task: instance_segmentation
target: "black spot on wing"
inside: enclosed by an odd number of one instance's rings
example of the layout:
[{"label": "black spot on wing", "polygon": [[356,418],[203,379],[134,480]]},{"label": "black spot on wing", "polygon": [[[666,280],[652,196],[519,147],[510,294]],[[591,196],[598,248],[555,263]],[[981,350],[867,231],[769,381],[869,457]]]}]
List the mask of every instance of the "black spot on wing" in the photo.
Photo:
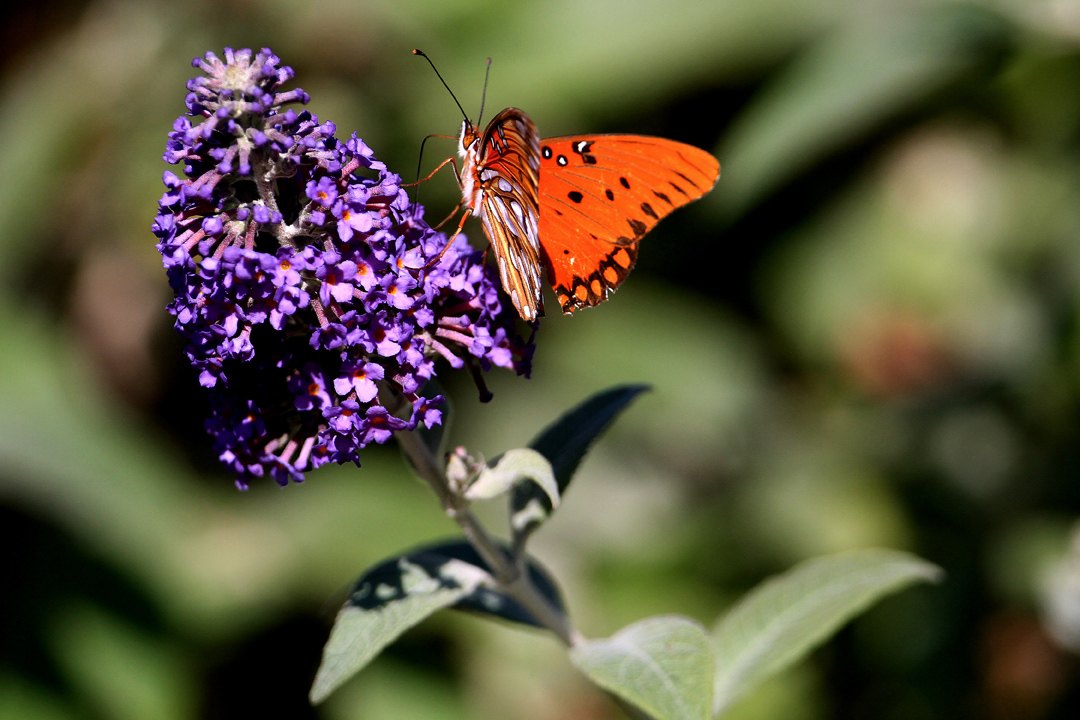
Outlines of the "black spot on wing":
[{"label": "black spot on wing", "polygon": [[643,212],[650,217],[657,220],[660,218],[658,216],[651,206],[646,202],[642,202],[640,206]]},{"label": "black spot on wing", "polygon": [[583,199],[582,193],[577,191],[572,191],[567,194],[569,199],[576,203],[581,203]]},{"label": "black spot on wing", "polygon": [[582,201],[587,196],[603,203],[603,196],[598,192],[602,186],[589,171],[579,171],[573,167],[561,174],[562,179],[573,185],[576,189],[569,192],[581,194],[582,202],[571,202],[572,198],[560,191],[558,194],[552,194],[550,190],[541,189],[541,195],[564,212],[552,217],[554,218],[565,213],[566,218],[560,218],[559,223],[566,223],[571,218],[577,218],[571,227],[587,232],[595,238],[610,242],[624,241],[628,243],[634,242],[629,238],[611,239],[611,229],[605,227],[585,209],[590,206]]},{"label": "black spot on wing", "polygon": [[632,219],[628,219],[628,223],[635,235],[635,237],[639,237],[643,235],[647,232],[648,228],[646,224],[639,220],[630,218]]},{"label": "black spot on wing", "polygon": [[[647,186],[658,186],[660,182],[664,182],[673,173],[679,173],[684,181],[700,191],[702,182],[693,180],[681,173],[678,169],[644,154],[640,148],[654,146],[658,144],[647,138],[632,139],[620,138],[616,141],[605,144],[595,155],[600,159],[628,167],[635,174],[629,174],[623,179],[636,178],[639,184],[643,183]],[[699,172],[703,177],[710,178],[710,172],[702,169],[698,160],[690,161],[680,152],[679,158],[686,165],[681,169]]]},{"label": "black spot on wing", "polygon": [[[598,167],[608,166],[625,168],[620,184],[637,195],[635,201],[640,202],[648,191],[667,204],[667,208],[656,207],[659,216],[665,216],[668,211],[702,195],[715,181],[716,171],[706,159],[693,154],[679,153],[679,159],[673,167],[652,157],[642,149],[658,144],[647,138],[620,139],[592,147],[598,159]],[[671,178],[679,178],[674,183]],[[660,192],[653,188],[663,188]],[[673,192],[683,196],[679,198]],[[643,187],[639,192],[637,186]],[[664,188],[666,184],[671,190]]]},{"label": "black spot on wing", "polygon": [[611,189],[607,189],[606,188],[605,193],[606,196],[609,201],[613,201],[614,199],[614,194],[612,190]]}]

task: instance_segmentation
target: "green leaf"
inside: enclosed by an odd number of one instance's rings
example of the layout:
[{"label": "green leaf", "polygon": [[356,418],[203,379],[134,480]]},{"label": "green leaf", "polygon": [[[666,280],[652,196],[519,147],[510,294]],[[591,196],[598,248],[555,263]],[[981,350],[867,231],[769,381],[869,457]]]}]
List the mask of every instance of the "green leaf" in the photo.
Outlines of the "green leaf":
[{"label": "green leaf", "polygon": [[[94,711],[94,716],[119,720],[185,720],[195,715],[195,678],[175,641],[150,634],[129,624],[128,620],[94,606],[70,599],[58,609],[49,629],[48,643],[51,655],[61,673],[83,702]],[[24,717],[10,715],[0,717]]]},{"label": "green leaf", "polygon": [[[620,385],[595,394],[557,420],[533,440],[530,447],[549,460],[557,487],[557,496],[563,495],[581,461],[591,445],[626,407],[642,392],[650,388],[646,385]],[[510,511],[516,546],[520,547],[529,534],[549,516],[554,507],[549,494],[533,483],[523,483],[515,487],[511,496]]]},{"label": "green leaf", "polygon": [[849,26],[823,40],[794,61],[791,67],[746,108],[735,122],[719,154],[724,165],[724,182],[716,203],[728,216],[733,218],[819,159],[861,139],[886,120],[912,108],[986,59],[988,50],[1004,36],[1004,23],[996,16],[979,8],[954,7],[860,13]]},{"label": "green leaf", "polygon": [[487,574],[475,566],[459,560],[442,558],[437,563],[421,562],[424,558],[405,556],[382,564],[365,573],[358,581],[349,599],[338,615],[323,653],[323,658],[309,695],[310,701],[317,704],[376,657],[379,652],[404,632],[438,610],[452,605],[473,591],[484,581]]},{"label": "green leaf", "polygon": [[[488,566],[470,544],[463,540],[453,540],[418,549],[383,562],[366,571],[356,582],[350,597],[338,615],[323,653],[323,658],[309,696],[312,703],[319,703],[338,687],[374,659],[379,652],[407,630],[441,609],[450,607],[490,615],[514,622],[541,627],[515,599],[500,592]],[[544,596],[558,612],[565,613],[565,607],[557,587],[550,575],[533,558],[526,558],[526,565],[533,587]]]},{"label": "green leaf", "polygon": [[938,582],[942,576],[940,568],[910,554],[898,551],[874,549],[849,552],[805,561],[787,572],[767,580],[749,593],[721,619],[714,632],[716,651],[716,669],[713,704],[715,713],[720,715],[733,701],[765,679],[793,664],[821,643],[848,621],[882,597],[917,582]]},{"label": "green leaf", "polygon": [[551,466],[545,457],[531,448],[517,448],[506,452],[498,458],[496,463],[484,469],[466,491],[465,496],[471,500],[486,500],[498,497],[524,482],[535,483],[546,495],[549,503],[555,508],[559,503],[559,492]]},{"label": "green leaf", "polygon": [[650,388],[646,385],[621,385],[595,394],[565,414],[547,428],[530,443],[530,447],[546,457],[551,464],[560,493],[564,492],[583,457],[591,445],[607,428],[623,409],[642,392]]},{"label": "green leaf", "polygon": [[702,720],[710,716],[713,679],[713,656],[707,632],[696,621],[680,616],[658,616],[639,621],[621,630],[608,639],[583,641],[570,649],[570,660],[597,685],[632,704],[657,720]]},{"label": "green leaf", "polygon": [[[463,561],[479,568],[488,574],[488,579],[454,604],[454,609],[470,611],[494,616],[514,622],[544,629],[515,599],[500,592],[490,576],[490,568],[471,544],[463,540],[454,540],[431,547],[424,554]],[[544,596],[556,611],[566,614],[565,605],[554,579],[533,557],[526,557],[525,561],[533,587]],[[510,552],[504,547],[503,551],[509,558]]]},{"label": "green leaf", "polygon": [[65,702],[58,691],[50,692],[25,679],[9,670],[0,675],[0,718],[17,718],[21,720],[75,720],[78,716],[68,705],[70,701]]}]

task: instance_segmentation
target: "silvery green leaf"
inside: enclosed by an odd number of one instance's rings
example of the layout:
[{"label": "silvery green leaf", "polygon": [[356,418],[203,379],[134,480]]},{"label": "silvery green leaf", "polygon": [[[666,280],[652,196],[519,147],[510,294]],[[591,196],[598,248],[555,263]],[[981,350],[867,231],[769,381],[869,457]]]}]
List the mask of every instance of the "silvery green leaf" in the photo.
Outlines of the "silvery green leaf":
[{"label": "silvery green leaf", "polygon": [[717,197],[717,204],[730,217],[737,216],[816,161],[863,137],[888,119],[909,110],[986,59],[988,52],[1005,33],[1005,26],[997,16],[981,9],[959,5],[915,5],[853,15],[846,27],[817,41],[808,51],[795,58],[788,69],[760,93],[736,119],[719,154],[725,161],[724,192]]},{"label": "silvery green leaf", "polygon": [[506,452],[498,458],[496,463],[485,468],[467,490],[464,496],[471,500],[488,500],[504,494],[523,482],[535,483],[545,494],[552,507],[557,507],[559,500],[559,491],[550,464],[544,456],[530,448],[517,448]]},{"label": "silvery green leaf", "polygon": [[711,714],[714,666],[713,653],[706,630],[691,619],[679,616],[657,616],[636,622],[606,639],[584,641],[571,648],[570,657],[575,666],[599,686],[633,705],[657,720],[705,720]]},{"label": "silvery green leaf", "polygon": [[365,573],[357,582],[348,600],[340,611],[323,652],[323,658],[309,695],[312,704],[318,703],[365,666],[383,649],[404,632],[440,609],[451,606],[474,591],[491,578],[484,570],[470,563],[436,554],[420,552],[386,561]]},{"label": "silvery green leaf", "polygon": [[[591,445],[626,407],[642,392],[649,388],[645,385],[621,385],[595,394],[551,424],[530,443],[530,447],[548,460],[557,486],[557,497],[563,495],[581,461]],[[524,483],[515,487],[511,495],[510,512],[516,546],[521,546],[528,535],[550,515],[554,507],[550,494],[533,484]]]},{"label": "silvery green leaf", "polygon": [[[459,600],[453,607],[457,609],[495,616],[509,621],[544,629],[520,603],[512,597],[504,594],[492,582],[482,584],[473,591]],[[566,614],[565,605],[557,585],[548,571],[534,558],[526,556],[525,561],[532,587],[545,597],[553,609],[562,614]],[[488,571],[488,566],[471,545],[463,541],[457,541],[440,546],[439,551],[451,557],[468,562]],[[504,552],[509,558],[510,552],[503,547]]]},{"label": "silvery green leaf", "polygon": [[[539,623],[514,599],[501,592],[486,563],[466,540],[453,540],[421,548],[404,555],[387,560],[366,571],[357,581],[349,598],[339,613],[323,654],[323,659],[310,692],[311,703],[318,703],[372,660],[383,649],[404,632],[440,609],[448,607],[490,615],[514,622],[539,627]],[[532,558],[526,558],[526,567],[533,586],[560,613],[565,613],[565,607],[555,582],[543,567]]]},{"label": "silvery green leaf", "polygon": [[713,634],[716,651],[716,669],[713,706],[715,714],[721,714],[739,697],[766,678],[788,667],[824,641],[844,624],[882,597],[917,582],[938,581],[943,576],[940,568],[913,555],[899,551],[874,549],[849,552],[808,560],[788,571],[764,582],[745,596],[720,620]]},{"label": "silvery green leaf", "polygon": [[613,387],[593,395],[552,423],[530,443],[530,447],[546,457],[551,464],[560,492],[564,492],[580,462],[591,445],[626,407],[642,392],[650,388],[646,385],[622,385]]}]

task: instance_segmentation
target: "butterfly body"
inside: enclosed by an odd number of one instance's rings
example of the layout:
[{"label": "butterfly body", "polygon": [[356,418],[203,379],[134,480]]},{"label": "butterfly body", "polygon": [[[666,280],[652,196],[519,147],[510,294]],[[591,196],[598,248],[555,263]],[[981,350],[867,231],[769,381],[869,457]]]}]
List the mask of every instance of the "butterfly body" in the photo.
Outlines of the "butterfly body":
[{"label": "butterfly body", "polygon": [[638,135],[586,135],[540,139],[532,121],[520,110],[508,107],[491,121],[482,134],[466,119],[458,145],[464,164],[459,180],[466,209],[480,218],[498,263],[502,283],[523,320],[532,321],[543,314],[540,274],[542,266],[565,314],[600,303],[622,283],[636,262],[640,240],[663,216],[709,192],[719,176],[719,163],[707,152],[675,141]]}]

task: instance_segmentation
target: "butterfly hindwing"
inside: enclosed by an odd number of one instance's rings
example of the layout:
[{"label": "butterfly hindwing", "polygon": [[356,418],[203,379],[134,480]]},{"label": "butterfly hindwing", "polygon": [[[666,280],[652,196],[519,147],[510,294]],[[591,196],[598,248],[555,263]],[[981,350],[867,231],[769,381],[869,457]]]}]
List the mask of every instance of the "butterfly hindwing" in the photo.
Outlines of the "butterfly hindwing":
[{"label": "butterfly hindwing", "polygon": [[712,188],[719,175],[719,164],[713,156],[695,147],[662,138],[630,135],[583,135],[540,140],[539,207],[539,231],[543,257],[548,269],[548,278],[565,313],[598,304],[623,281],[635,263],[641,238],[671,211],[701,197]]},{"label": "butterfly hindwing", "polygon": [[534,320],[543,313],[538,208],[539,160],[539,137],[531,120],[519,110],[507,108],[494,118],[477,141],[474,156],[471,146],[466,157],[465,173],[474,173],[473,182],[480,191],[479,212],[485,231],[497,259],[502,284],[520,315],[527,320]]}]

